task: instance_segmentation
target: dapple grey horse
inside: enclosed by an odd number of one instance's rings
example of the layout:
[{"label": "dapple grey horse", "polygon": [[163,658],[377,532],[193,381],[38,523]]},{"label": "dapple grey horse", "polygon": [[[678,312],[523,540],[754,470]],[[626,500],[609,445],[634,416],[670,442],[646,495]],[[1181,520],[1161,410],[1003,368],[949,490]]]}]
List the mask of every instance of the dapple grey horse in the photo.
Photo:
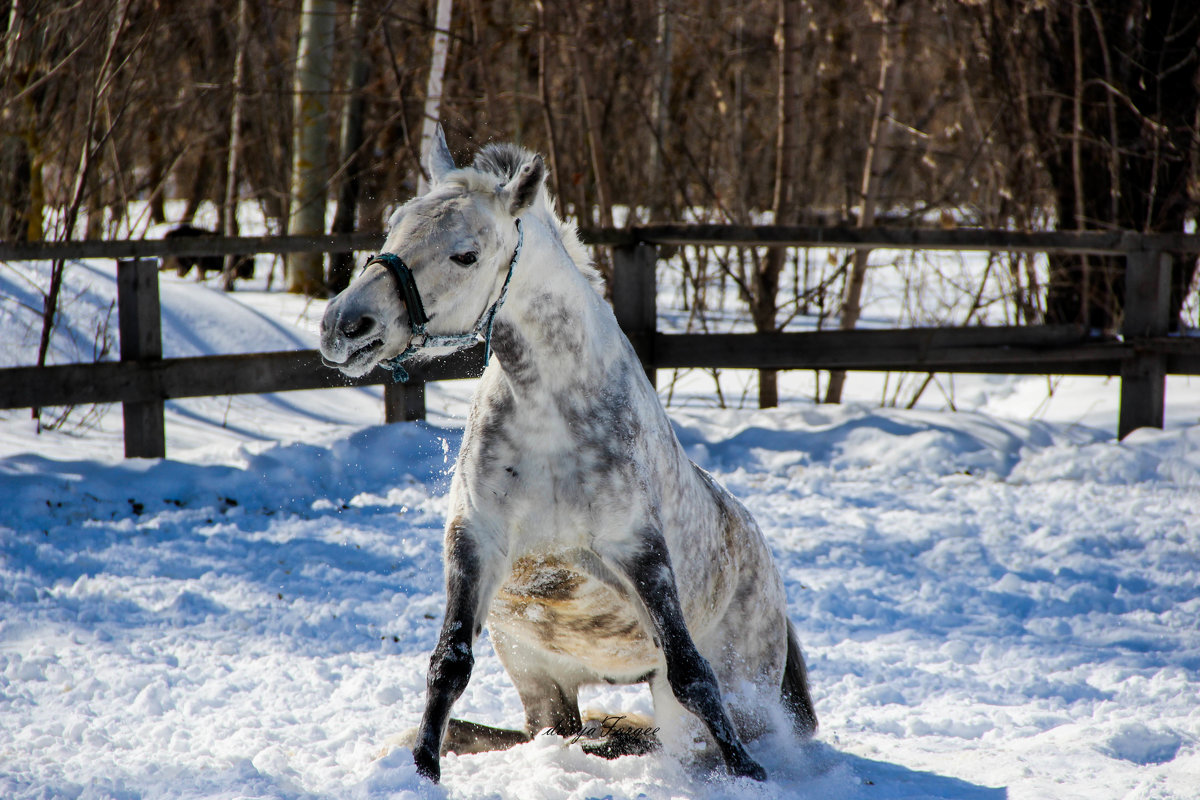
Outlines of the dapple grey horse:
[{"label": "dapple grey horse", "polygon": [[[582,728],[577,691],[587,684],[649,682],[657,724],[664,732],[699,720],[732,775],[764,779],[766,773],[743,746],[782,719],[802,737],[817,727],[805,666],[786,608],[783,584],[763,535],[747,510],[708,474],[689,461],[633,349],[620,330],[573,227],[558,219],[545,187],[543,159],[512,145],[486,145],[468,168],[457,168],[440,133],[429,166],[433,187],[394,213],[383,252],[328,306],[321,324],[321,349],[326,362],[355,377],[383,363],[403,374],[404,365],[486,340],[487,363],[473,400],[451,485],[444,545],[446,612],[429,668],[426,707],[412,745],[419,774],[440,781],[440,757],[448,748],[493,749],[511,746],[551,727],[558,734]],[[524,732],[490,728],[450,719],[451,707],[466,687],[473,667],[473,646],[486,619],[497,652],[525,708]]]}]

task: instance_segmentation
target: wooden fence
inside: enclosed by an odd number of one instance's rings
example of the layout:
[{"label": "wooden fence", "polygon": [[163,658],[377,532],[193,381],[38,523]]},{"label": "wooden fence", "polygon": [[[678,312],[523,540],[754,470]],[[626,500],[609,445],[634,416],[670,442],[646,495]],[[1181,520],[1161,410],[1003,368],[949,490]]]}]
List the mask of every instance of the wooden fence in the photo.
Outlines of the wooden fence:
[{"label": "wooden fence", "polygon": [[[613,303],[616,316],[652,377],[656,369],[725,367],[730,368],[1104,375],[1121,376],[1120,437],[1142,426],[1163,427],[1166,374],[1200,374],[1200,339],[1169,335],[1169,270],[1175,253],[1200,253],[1200,236],[1129,233],[1027,233],[974,229],[928,230],[915,229],[704,225],[582,231],[585,242],[613,247]],[[657,331],[655,268],[658,245],[733,245],[1100,254],[1124,256],[1126,266],[1125,320],[1120,338],[1101,338],[1078,326],[931,328],[760,334],[662,334]],[[246,237],[45,244],[0,244],[0,260],[117,258],[121,361],[0,369],[0,409],[114,402],[123,403],[126,457],[164,456],[163,402],[167,399],[379,384],[385,385],[385,419],[395,421],[424,418],[426,382],[473,377],[483,369],[481,345],[415,369],[410,384],[392,384],[390,373],[380,369],[353,381],[325,366],[314,350],[164,359],[162,353],[156,256],[262,253],[366,251],[383,245],[381,235],[354,234],[306,237]]]}]

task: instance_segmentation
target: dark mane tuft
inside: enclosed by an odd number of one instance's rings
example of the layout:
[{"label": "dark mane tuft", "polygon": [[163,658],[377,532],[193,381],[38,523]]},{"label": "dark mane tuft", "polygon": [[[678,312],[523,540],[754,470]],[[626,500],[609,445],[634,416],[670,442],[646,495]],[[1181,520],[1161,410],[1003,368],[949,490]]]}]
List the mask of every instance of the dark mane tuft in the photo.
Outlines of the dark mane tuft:
[{"label": "dark mane tuft", "polygon": [[511,143],[490,143],[482,148],[476,155],[471,166],[478,171],[494,175],[506,181],[515,177],[521,166],[533,157],[532,153],[524,148]]}]

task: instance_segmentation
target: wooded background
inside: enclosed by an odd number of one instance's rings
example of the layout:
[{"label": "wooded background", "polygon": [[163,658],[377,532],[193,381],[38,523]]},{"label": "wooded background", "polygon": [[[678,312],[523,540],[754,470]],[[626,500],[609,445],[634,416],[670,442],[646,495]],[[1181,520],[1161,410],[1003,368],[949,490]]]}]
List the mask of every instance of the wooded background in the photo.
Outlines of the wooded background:
[{"label": "wooded background", "polygon": [[[980,226],[1026,230],[1179,232],[1195,226],[1200,206],[1200,15],[1195,0],[572,0],[457,0],[450,19],[440,117],[461,160],[487,141],[513,140],[545,154],[560,207],[584,225],[674,221]],[[221,231],[238,233],[237,204],[256,201],[276,233],[309,208],[341,230],[381,230],[388,211],[418,189],[420,137],[434,40],[436,3],[425,0],[188,0],[8,0],[0,5],[5,32],[0,74],[0,234],[7,240],[101,238],[154,223],[189,221],[206,200],[221,208]],[[1119,324],[1123,293],[1121,263],[1093,256],[1055,256],[1040,277],[1025,255],[1006,259],[1018,322],[1073,322],[1110,330]],[[747,248],[722,268],[744,294],[758,330],[775,330],[785,315],[778,298],[787,256],[780,248]],[[797,298],[829,297],[842,327],[854,327],[867,257],[860,249],[797,291]],[[289,268],[289,288],[319,295],[346,285],[352,265],[336,259],[328,266]],[[1171,282],[1175,320],[1196,274],[1196,258],[1177,257]],[[316,176],[320,190],[307,195],[296,187],[297,169]],[[305,135],[324,153],[300,165],[296,156]],[[167,220],[167,199],[187,201],[181,218]],[[142,206],[145,220],[121,219]]]}]

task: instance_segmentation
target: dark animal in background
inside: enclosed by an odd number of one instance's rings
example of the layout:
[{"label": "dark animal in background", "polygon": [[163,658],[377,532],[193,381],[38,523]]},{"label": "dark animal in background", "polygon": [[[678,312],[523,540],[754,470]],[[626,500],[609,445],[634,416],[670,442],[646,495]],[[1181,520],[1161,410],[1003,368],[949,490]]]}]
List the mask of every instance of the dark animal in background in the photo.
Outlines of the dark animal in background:
[{"label": "dark animal in background", "polygon": [[[185,277],[195,266],[198,272],[197,277],[202,280],[209,272],[220,272],[224,270],[225,257],[220,255],[200,256],[167,256],[162,259],[160,270],[175,270],[180,277]],[[164,239],[170,240],[174,239],[218,236],[217,232],[187,224],[182,224],[165,233]],[[233,271],[236,278],[243,279],[253,279],[256,265],[254,255],[239,254],[235,256]]]}]

